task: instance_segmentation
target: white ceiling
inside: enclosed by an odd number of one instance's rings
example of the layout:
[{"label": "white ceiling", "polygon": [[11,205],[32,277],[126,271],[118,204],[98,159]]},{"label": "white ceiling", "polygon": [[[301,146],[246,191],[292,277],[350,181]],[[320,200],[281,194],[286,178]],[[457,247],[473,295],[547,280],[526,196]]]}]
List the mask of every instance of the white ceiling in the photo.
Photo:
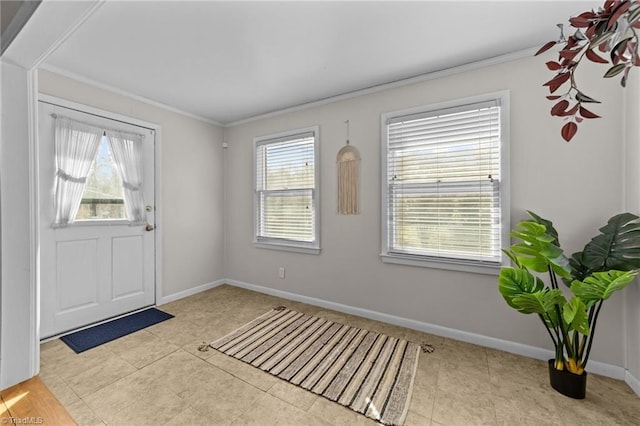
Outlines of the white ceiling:
[{"label": "white ceiling", "polygon": [[70,73],[224,124],[374,86],[538,46],[558,36],[556,24],[575,14],[600,5],[600,1],[507,1],[339,2],[226,2],[106,1],[47,60],[45,65]]}]

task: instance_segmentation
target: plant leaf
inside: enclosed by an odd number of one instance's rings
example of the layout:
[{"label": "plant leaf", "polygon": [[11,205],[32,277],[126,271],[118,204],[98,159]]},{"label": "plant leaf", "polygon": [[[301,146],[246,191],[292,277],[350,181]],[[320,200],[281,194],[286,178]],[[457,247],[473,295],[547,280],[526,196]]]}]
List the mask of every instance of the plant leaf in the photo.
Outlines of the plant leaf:
[{"label": "plant leaf", "polygon": [[579,50],[573,50],[567,49],[565,48],[558,53],[560,57],[571,61],[572,60],[576,57],[579,52]]},{"label": "plant leaf", "polygon": [[521,313],[530,314],[528,313],[545,314],[554,310],[557,305],[561,307],[567,302],[560,289],[552,289],[545,288],[545,289],[532,293],[525,293],[513,298],[512,302]]},{"label": "plant leaf", "polygon": [[629,1],[623,1],[615,8],[608,20],[607,25],[607,29],[610,29],[623,14],[629,9],[630,3]]},{"label": "plant leaf", "polygon": [[586,52],[586,57],[593,62],[600,63],[607,63],[609,62],[605,59],[601,57],[590,49],[589,48]]},{"label": "plant leaf", "polygon": [[522,242],[514,244],[510,247],[510,251],[517,260],[518,264],[528,269],[538,272],[547,272],[550,267],[561,277],[566,278],[570,277],[570,268],[569,261],[564,254],[561,248],[553,243],[557,241],[557,232],[553,231],[556,235],[555,236],[548,232],[543,219],[539,222],[535,219],[519,222],[519,227],[511,232],[509,236],[522,240]]},{"label": "plant leaf", "polygon": [[585,28],[589,26],[591,22],[590,19],[587,19],[581,16],[576,16],[578,17],[573,17],[569,19],[569,21],[573,27],[578,28]]},{"label": "plant leaf", "polygon": [[564,320],[568,325],[570,330],[575,330],[584,335],[589,335],[589,327],[587,309],[585,304],[578,296],[574,296],[563,306],[562,315]]},{"label": "plant leaf", "polygon": [[547,68],[552,71],[556,71],[560,69],[561,69],[561,65],[557,62],[553,61],[548,61],[546,64]]},{"label": "plant leaf", "polygon": [[527,212],[532,218],[535,222],[544,226],[547,233],[554,238],[552,242],[555,246],[560,247],[559,236],[558,232],[553,225],[552,221],[543,218],[535,213],[531,211],[527,210]]},{"label": "plant leaf", "polygon": [[623,71],[626,65],[622,63],[615,65],[608,70],[604,75],[604,78],[609,78],[613,77],[617,75]]},{"label": "plant leaf", "polygon": [[501,269],[498,279],[498,290],[505,300],[507,304],[515,309],[519,310],[519,307],[513,303],[513,299],[523,294],[536,292],[541,290],[544,288],[544,284],[540,278],[534,276],[527,270],[523,268],[512,268],[506,267]]},{"label": "plant leaf", "polygon": [[610,270],[603,272],[595,272],[582,281],[574,280],[571,285],[571,290],[573,294],[581,298],[587,307],[593,306],[596,302],[607,299],[614,293],[625,288],[628,284],[632,282],[637,274],[637,271],[628,271]]},{"label": "plant leaf", "polygon": [[561,101],[557,103],[552,107],[551,111],[551,115],[554,116],[558,116],[563,115],[569,105],[569,101],[565,100],[561,100]]},{"label": "plant leaf", "polygon": [[626,49],[629,41],[633,39],[630,37],[622,40],[615,44],[610,53],[611,61],[614,63],[622,58],[621,54],[622,55]]},{"label": "plant leaf", "polygon": [[576,100],[577,100],[582,103],[599,103],[601,102],[597,100],[590,97],[579,91],[576,94]]},{"label": "plant leaf", "polygon": [[563,138],[566,142],[568,142],[574,137],[577,132],[577,124],[573,122],[568,122],[563,126],[561,130],[561,134]]},{"label": "plant leaf", "polygon": [[622,213],[610,218],[606,225],[599,229],[600,234],[591,239],[585,246],[582,252],[574,254],[574,258],[582,264],[581,268],[587,272],[584,276],[572,274],[575,278],[580,279],[591,273],[606,271],[612,269],[627,271],[640,268],[640,226],[639,217],[630,213]]},{"label": "plant leaf", "polygon": [[565,116],[573,116],[577,112],[580,105],[581,104],[577,103],[570,109],[566,111],[561,115]]},{"label": "plant leaf", "polygon": [[556,100],[562,97],[558,95],[549,95],[545,97],[549,100]]},{"label": "plant leaf", "polygon": [[555,41],[552,41],[548,42],[539,49],[534,55],[535,56],[536,56],[548,50],[552,47],[558,42]]},{"label": "plant leaf", "polygon": [[[610,31],[604,31],[590,40],[589,46],[592,50],[595,47],[600,46],[614,35],[614,32]],[[601,28],[603,28],[602,25]]]},{"label": "plant leaf", "polygon": [[580,107],[579,112],[580,110],[580,115],[584,118],[592,119],[601,117],[581,106]]},{"label": "plant leaf", "polygon": [[561,85],[568,81],[570,77],[570,73],[569,72],[565,72],[557,75],[553,78],[544,84],[543,86],[548,86],[550,90],[551,93],[555,92]]}]

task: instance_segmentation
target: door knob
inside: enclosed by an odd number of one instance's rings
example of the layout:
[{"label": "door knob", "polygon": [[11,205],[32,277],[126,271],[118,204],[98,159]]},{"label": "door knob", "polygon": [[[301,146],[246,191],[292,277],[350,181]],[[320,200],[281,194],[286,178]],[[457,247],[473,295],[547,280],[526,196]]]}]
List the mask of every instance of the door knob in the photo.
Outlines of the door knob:
[{"label": "door knob", "polygon": [[153,231],[155,228],[155,226],[150,224],[147,224],[145,228],[147,232],[148,231]]}]

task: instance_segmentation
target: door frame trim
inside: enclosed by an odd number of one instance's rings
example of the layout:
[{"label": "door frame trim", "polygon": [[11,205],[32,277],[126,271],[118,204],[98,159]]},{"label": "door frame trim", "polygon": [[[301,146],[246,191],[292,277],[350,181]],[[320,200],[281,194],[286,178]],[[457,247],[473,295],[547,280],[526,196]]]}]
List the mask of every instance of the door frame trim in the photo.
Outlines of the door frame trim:
[{"label": "door frame trim", "polygon": [[[38,111],[40,102],[46,103],[113,120],[153,130],[155,134],[154,147],[154,175],[155,233],[154,245],[155,255],[155,262],[154,269],[155,277],[154,306],[163,299],[162,284],[162,224],[161,173],[161,151],[162,129],[160,124],[147,121],[98,108],[92,106],[46,94],[37,93],[34,111],[32,116],[36,124],[35,129],[39,129],[38,120]],[[36,347],[40,341],[40,247],[40,226],[38,218],[40,194],[39,187],[39,165],[38,161],[40,150],[40,138],[36,136],[33,140],[31,162],[32,173],[30,185],[31,197],[31,214],[33,230],[33,247],[37,247],[37,253],[34,253],[34,278],[36,283],[35,310],[36,318],[35,325]],[[38,367],[34,370],[39,372],[39,353],[35,361]]]}]

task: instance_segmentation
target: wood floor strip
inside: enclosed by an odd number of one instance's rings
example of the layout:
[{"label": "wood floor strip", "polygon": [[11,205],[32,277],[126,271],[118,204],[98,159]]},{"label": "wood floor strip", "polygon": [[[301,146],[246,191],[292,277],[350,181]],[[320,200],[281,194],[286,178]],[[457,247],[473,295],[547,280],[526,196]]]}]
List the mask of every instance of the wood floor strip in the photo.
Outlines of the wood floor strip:
[{"label": "wood floor strip", "polygon": [[13,386],[0,392],[0,398],[2,401],[2,410],[5,410],[0,416],[0,423],[9,425],[16,424],[38,424],[56,426],[76,425],[76,423],[50,390],[46,387],[38,377],[35,377],[26,381]]}]

